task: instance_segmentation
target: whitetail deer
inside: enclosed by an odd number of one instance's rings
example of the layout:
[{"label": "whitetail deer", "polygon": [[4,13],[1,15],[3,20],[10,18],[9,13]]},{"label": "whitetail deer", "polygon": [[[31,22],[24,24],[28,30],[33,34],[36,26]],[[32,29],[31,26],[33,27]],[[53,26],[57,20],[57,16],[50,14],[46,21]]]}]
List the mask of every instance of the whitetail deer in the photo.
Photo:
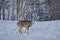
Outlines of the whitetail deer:
[{"label": "whitetail deer", "polygon": [[25,32],[28,33],[29,33],[29,29],[34,23],[34,21],[22,20],[17,22],[18,30],[19,33],[23,33],[22,30],[23,26],[24,27],[26,28]]}]

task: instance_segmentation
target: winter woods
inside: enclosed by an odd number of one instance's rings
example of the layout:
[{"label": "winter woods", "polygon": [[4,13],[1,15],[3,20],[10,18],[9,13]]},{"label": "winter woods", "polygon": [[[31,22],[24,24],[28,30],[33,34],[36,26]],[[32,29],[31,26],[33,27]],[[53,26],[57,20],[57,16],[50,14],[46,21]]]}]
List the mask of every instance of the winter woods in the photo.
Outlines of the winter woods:
[{"label": "winter woods", "polygon": [[[58,19],[60,18],[59,16],[60,14],[59,13],[55,13],[56,11],[54,10],[56,10],[54,6],[51,6],[53,5],[51,4],[55,5],[54,2],[55,4],[55,1],[49,0],[0,0],[0,20],[32,20],[33,19],[37,21],[47,20]],[[56,2],[57,4],[57,1]],[[56,6],[56,7],[57,7],[58,6]]]}]

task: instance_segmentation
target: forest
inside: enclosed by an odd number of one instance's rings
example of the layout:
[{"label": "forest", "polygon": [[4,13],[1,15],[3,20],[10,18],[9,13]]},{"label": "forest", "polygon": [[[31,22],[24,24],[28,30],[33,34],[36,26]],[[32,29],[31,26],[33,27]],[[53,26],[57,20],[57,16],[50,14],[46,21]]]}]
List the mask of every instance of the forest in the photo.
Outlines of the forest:
[{"label": "forest", "polygon": [[53,20],[57,19],[55,20],[60,19],[60,11],[59,13],[60,9],[59,11],[59,5],[57,5],[59,2],[59,0],[0,0],[0,20],[13,20],[11,21],[20,20],[30,20],[34,19],[36,21],[42,21]]}]

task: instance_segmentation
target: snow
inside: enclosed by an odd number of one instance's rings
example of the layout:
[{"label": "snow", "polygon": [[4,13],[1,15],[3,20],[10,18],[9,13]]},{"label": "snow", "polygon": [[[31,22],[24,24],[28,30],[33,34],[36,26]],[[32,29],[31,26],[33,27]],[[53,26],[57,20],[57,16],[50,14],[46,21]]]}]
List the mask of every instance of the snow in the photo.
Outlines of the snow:
[{"label": "snow", "polygon": [[9,21],[3,20],[5,21],[1,20],[0,21],[0,40],[60,40],[60,20],[50,21],[44,21],[36,22],[32,25],[30,29],[30,33],[28,35],[27,33],[19,34],[17,32],[18,29],[16,23],[18,22],[16,21]]}]

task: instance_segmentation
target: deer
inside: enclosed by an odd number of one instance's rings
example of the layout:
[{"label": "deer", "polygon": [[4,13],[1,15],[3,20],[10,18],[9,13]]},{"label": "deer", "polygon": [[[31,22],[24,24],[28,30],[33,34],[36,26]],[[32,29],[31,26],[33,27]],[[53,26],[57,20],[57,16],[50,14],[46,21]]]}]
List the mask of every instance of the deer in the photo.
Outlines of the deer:
[{"label": "deer", "polygon": [[26,20],[22,20],[17,22],[18,30],[19,33],[23,33],[22,30],[23,26],[25,29],[25,33],[28,33],[29,35],[29,28],[33,25],[35,21],[33,20],[30,21]]}]

